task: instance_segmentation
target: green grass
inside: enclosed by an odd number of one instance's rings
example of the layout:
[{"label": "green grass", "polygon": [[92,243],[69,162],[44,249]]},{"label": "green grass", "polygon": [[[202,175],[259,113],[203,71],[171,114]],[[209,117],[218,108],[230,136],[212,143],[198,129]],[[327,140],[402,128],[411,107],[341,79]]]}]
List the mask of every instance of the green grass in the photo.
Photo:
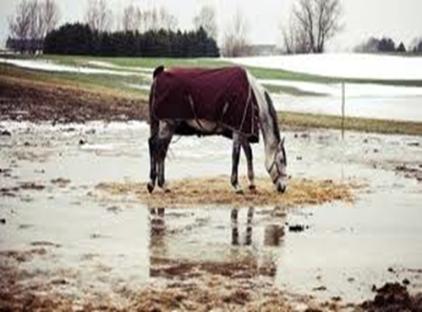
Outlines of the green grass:
[{"label": "green grass", "polygon": [[217,58],[154,58],[132,57],[106,57],[84,56],[74,56],[52,55],[43,55],[39,57],[43,59],[53,60],[59,63],[69,65],[87,65],[91,61],[98,61],[110,63],[118,66],[133,67],[154,68],[163,64],[166,67],[175,67],[179,66],[184,67],[218,67],[230,64]]},{"label": "green grass", "polygon": [[279,86],[269,85],[263,84],[264,87],[272,93],[284,93],[295,96],[305,96],[322,97],[326,96],[326,95],[319,93],[312,92],[308,91],[304,91],[294,87],[288,86]]},{"label": "green grass", "polygon": [[[418,122],[397,121],[372,119],[364,118],[346,117],[344,121],[344,129],[362,132],[366,132],[390,134],[422,135],[422,123]],[[279,119],[281,127],[294,128],[317,128],[338,129],[342,129],[342,118],[338,116],[334,116],[317,114],[311,114],[288,112],[279,112]]]}]

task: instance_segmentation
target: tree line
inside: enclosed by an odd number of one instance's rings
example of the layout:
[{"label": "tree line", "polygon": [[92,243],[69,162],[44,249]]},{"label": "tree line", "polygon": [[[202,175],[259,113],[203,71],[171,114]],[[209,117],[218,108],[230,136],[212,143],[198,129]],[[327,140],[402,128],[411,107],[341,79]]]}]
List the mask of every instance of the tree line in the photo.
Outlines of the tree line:
[{"label": "tree line", "polygon": [[86,0],[86,9],[83,22],[63,25],[57,28],[60,15],[59,7],[54,0],[19,0],[15,8],[15,14],[9,18],[9,28],[10,34],[6,44],[9,49],[23,53],[39,53],[37,52],[64,54],[86,54],[110,56],[133,56],[210,57],[221,55],[216,41],[217,35],[217,29],[215,12],[212,7],[204,6],[194,19],[195,30],[190,31],[182,31],[177,29],[178,22],[176,17],[164,8],[153,7],[148,9],[143,9],[133,4],[124,7],[120,18],[116,19],[109,7],[107,0]]},{"label": "tree line", "polygon": [[[182,57],[219,55],[220,51],[224,56],[232,57],[248,55],[256,53],[249,39],[250,25],[240,6],[227,22],[220,36],[216,21],[216,12],[213,6],[203,5],[192,20],[194,27],[193,31],[178,31],[178,19],[164,7],[151,6],[146,8],[133,3],[122,8],[121,12],[111,11],[108,0],[86,0],[86,8],[83,21],[57,28],[60,14],[56,0],[17,0],[15,14],[9,18],[10,35],[7,42],[7,47],[16,51],[34,53],[38,51],[61,53],[92,53],[96,55],[124,55],[175,56]],[[282,48],[284,53],[323,53],[326,49],[327,43],[343,29],[342,19],[343,13],[341,0],[297,0],[291,5],[290,16],[280,28],[282,35]],[[422,39],[415,39],[411,45],[406,46],[402,43],[397,44],[390,38],[370,38],[355,48],[355,52],[413,52],[418,53],[422,52]],[[75,33],[92,41],[85,43],[74,41],[75,47],[64,47],[70,43]],[[43,42],[48,33],[52,33],[48,41]],[[58,33],[70,38],[58,38]],[[219,38],[220,47],[218,54],[217,38]],[[55,47],[53,42],[57,42],[59,46]],[[204,30],[208,37],[203,34]]]},{"label": "tree line", "polygon": [[44,44],[44,52],[50,54],[68,54],[81,55],[114,56],[165,57],[219,57],[219,50],[214,39],[210,37],[202,27],[194,31],[177,31],[161,29],[157,30],[149,30],[143,33],[136,31],[119,31],[113,32],[93,30],[88,24],[75,23],[73,24],[66,24],[48,34],[45,39]]},{"label": "tree line", "polygon": [[[86,0],[86,9],[83,21],[72,25],[68,24],[56,29],[59,13],[55,0],[19,0],[15,14],[10,20],[11,35],[8,41],[8,47],[22,52],[27,51],[31,53],[43,49],[45,53],[76,53],[83,54],[92,53],[96,55],[134,55],[163,56],[178,56],[183,57],[220,55],[216,50],[218,33],[215,8],[211,6],[204,5],[193,19],[194,31],[177,31],[178,19],[163,7],[142,8],[133,3],[122,8],[121,14],[112,11],[109,7],[109,3],[105,0]],[[342,10],[340,0],[297,0],[292,7],[291,16],[287,25],[282,28],[286,53],[324,53],[326,43],[333,38],[341,28],[341,16]],[[249,22],[239,6],[224,28],[224,32],[220,35],[221,53],[226,56],[232,57],[250,55],[253,50],[249,38]],[[35,36],[30,36],[25,33],[14,31],[25,20],[38,20],[34,16],[26,18],[27,7],[36,6],[42,7],[41,3],[50,3],[55,16],[47,30]],[[90,38],[91,42],[76,42],[71,41],[75,33],[84,38]],[[46,15],[41,8],[38,13],[40,17]],[[45,42],[46,33],[51,33]],[[59,38],[60,34],[70,38]],[[76,47],[66,46],[72,43]],[[208,37],[204,36],[204,30]],[[86,29],[87,24],[90,30]]]},{"label": "tree line", "polygon": [[392,38],[386,37],[379,38],[371,37],[362,43],[355,47],[354,51],[360,53],[422,53],[422,38],[418,38],[414,39],[412,43],[406,48],[405,44],[401,41],[398,45]]}]

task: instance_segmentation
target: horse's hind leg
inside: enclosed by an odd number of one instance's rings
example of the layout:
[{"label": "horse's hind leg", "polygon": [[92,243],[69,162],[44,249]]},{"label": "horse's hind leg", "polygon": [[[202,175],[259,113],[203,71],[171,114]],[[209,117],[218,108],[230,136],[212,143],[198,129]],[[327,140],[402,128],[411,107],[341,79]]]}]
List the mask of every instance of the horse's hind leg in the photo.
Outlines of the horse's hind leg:
[{"label": "horse's hind leg", "polygon": [[165,186],[165,159],[167,154],[168,148],[170,143],[176,127],[174,124],[167,122],[160,122],[157,144],[157,160],[158,186],[167,192],[169,190]]},{"label": "horse's hind leg", "polygon": [[157,165],[158,181],[158,186],[167,192],[168,190],[165,185],[165,160],[167,152],[171,139],[172,138],[168,139],[160,139],[158,144],[159,148],[158,159]]},{"label": "horse's hind leg", "polygon": [[147,185],[148,190],[150,193],[154,190],[156,181],[157,173],[157,155],[158,149],[157,145],[158,135],[159,125],[159,121],[154,119],[151,119],[150,128],[150,137],[148,141],[149,146],[150,164],[150,180]]},{"label": "horse's hind leg", "polygon": [[240,152],[241,144],[240,139],[238,134],[234,133],[233,134],[233,139],[232,160],[232,168],[231,179],[231,183],[236,193],[241,193],[243,192],[238,182],[238,168],[240,156]]},{"label": "horse's hind leg", "polygon": [[241,144],[245,154],[247,162],[247,172],[249,183],[249,188],[251,191],[255,191],[256,187],[254,181],[254,175],[253,160],[253,156],[252,149],[250,144],[246,138],[242,138],[241,140]]},{"label": "horse's hind leg", "polygon": [[148,190],[151,194],[153,190],[154,190],[156,181],[157,174],[156,161],[156,145],[155,141],[156,141],[154,137],[150,137],[148,141],[149,145],[150,163],[150,180],[147,185]]}]

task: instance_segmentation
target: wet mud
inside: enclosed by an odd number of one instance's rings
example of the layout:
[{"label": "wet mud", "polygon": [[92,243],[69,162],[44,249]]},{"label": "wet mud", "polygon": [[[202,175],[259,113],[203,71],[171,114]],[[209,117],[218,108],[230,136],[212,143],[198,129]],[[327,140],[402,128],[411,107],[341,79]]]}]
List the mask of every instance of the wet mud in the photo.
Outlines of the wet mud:
[{"label": "wet mud", "polygon": [[[232,192],[229,181],[231,142],[218,138],[184,138],[171,146],[167,166],[171,193],[147,194],[145,183],[148,173],[148,128],[145,123],[123,123],[96,123],[60,125],[21,123],[0,123],[1,128],[12,133],[0,137],[0,309],[16,311],[24,310],[63,311],[75,310],[134,311],[299,311],[383,311],[397,306],[412,311],[422,289],[420,205],[422,190],[417,178],[395,170],[399,166],[414,168],[420,166],[420,139],[403,136],[384,136],[350,133],[343,142],[338,132],[285,132],[289,159],[289,172],[292,176],[287,193],[280,195],[274,191],[265,171],[262,146],[253,147],[257,174],[264,178],[257,180],[258,192],[237,195]],[[393,295],[372,286],[388,283],[400,283],[406,290],[393,286]]]},{"label": "wet mud", "polygon": [[422,293],[414,295],[409,294],[408,290],[406,286],[406,281],[402,284],[396,282],[394,283],[387,283],[381,287],[377,288],[375,285],[373,290],[376,294],[373,300],[368,300],[361,304],[361,308],[365,311],[374,312],[387,312],[404,311],[415,312],[422,311]]},{"label": "wet mud", "polygon": [[[55,123],[84,122],[94,120],[119,121],[136,120],[147,120],[147,105],[144,99],[138,98],[132,98],[91,91],[85,91],[79,88],[51,82],[38,82],[22,79],[2,76],[0,79],[0,120],[32,121],[33,122],[47,121]],[[6,129],[1,129],[1,136],[9,136],[12,134]]]}]

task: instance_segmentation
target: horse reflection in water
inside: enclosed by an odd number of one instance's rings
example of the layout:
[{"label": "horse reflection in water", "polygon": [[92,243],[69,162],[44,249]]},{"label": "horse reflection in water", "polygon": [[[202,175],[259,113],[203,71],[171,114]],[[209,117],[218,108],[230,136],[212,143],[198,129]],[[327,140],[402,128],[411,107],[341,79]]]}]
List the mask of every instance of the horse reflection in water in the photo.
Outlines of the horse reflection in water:
[{"label": "horse reflection in water", "polygon": [[[238,209],[232,209],[231,214],[232,239],[232,245],[239,245],[239,234],[238,213]],[[251,245],[252,241],[252,224],[254,212],[254,208],[250,207],[248,210],[247,216],[247,220],[246,233],[244,245],[248,246]]]},{"label": "horse reflection in water", "polygon": [[[260,214],[256,215],[255,209],[251,207],[247,209],[233,208],[228,214],[228,219],[223,226],[214,223],[223,221],[218,217],[222,210],[209,211],[210,215],[205,222],[197,222],[197,215],[191,212],[171,213],[167,215],[164,208],[150,208],[150,226],[151,234],[150,245],[151,256],[170,258],[178,261],[181,257],[191,261],[227,261],[238,261],[240,254],[242,259],[248,259],[261,267],[266,265],[265,272],[275,270],[275,258],[278,253],[277,249],[269,249],[265,247],[278,247],[282,245],[284,233],[283,220],[279,219],[275,221]],[[222,252],[225,247],[234,258],[225,259],[227,253]],[[222,236],[228,234],[227,239],[221,240]],[[185,224],[181,227],[174,226],[178,224]],[[198,257],[198,250],[205,250],[200,252]],[[255,247],[250,250],[249,246]],[[179,247],[174,248],[175,244]]]},{"label": "horse reflection in water", "polygon": [[[279,248],[282,244],[284,232],[282,224],[283,220],[277,218],[277,221],[262,214],[256,214],[256,210],[252,207],[246,210],[244,209],[234,209],[227,211],[221,209],[208,211],[208,217],[203,217],[203,211],[201,213],[187,209],[181,213],[173,210],[166,214],[165,208],[150,209],[150,225],[151,229],[150,246],[150,276],[155,277],[182,277],[191,270],[204,271],[213,274],[221,274],[234,277],[239,276],[247,276],[251,278],[261,276],[276,277]],[[225,214],[228,218],[221,220],[221,214]],[[246,221],[244,212],[246,212]]]},{"label": "horse reflection in water", "polygon": [[165,214],[165,208],[151,208],[150,211],[150,215],[151,215],[150,219],[151,229],[151,237],[157,236],[161,236],[165,231],[165,222],[164,218]]},{"label": "horse reflection in water", "polygon": [[[280,246],[282,239],[284,235],[284,227],[277,224],[270,224],[265,227],[264,238],[264,246],[274,246],[272,247]],[[231,212],[232,241],[232,245],[240,245],[239,236],[239,227],[238,216],[239,212],[237,208],[233,208]],[[248,209],[247,216],[246,233],[244,241],[244,245],[249,246],[252,244],[253,224],[254,213],[254,209],[255,208],[251,207]]]}]

